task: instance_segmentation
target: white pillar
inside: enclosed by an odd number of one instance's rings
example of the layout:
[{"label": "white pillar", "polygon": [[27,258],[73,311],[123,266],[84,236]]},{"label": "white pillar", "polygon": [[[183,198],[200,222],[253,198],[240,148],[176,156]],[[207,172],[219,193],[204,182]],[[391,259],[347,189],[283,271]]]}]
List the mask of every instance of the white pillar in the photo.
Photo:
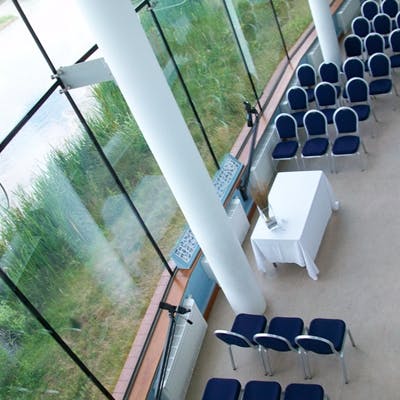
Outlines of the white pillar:
[{"label": "white pillar", "polygon": [[341,58],[339,44],[334,25],[333,19],[331,14],[328,0],[308,0],[317,34],[323,57],[325,62],[335,62],[340,68],[341,62]]},{"label": "white pillar", "polygon": [[266,306],[265,299],[238,240],[234,233],[211,180],[171,91],[154,54],[130,0],[78,0],[77,3],[97,42],[127,103],[179,205],[229,302],[235,312],[263,313]]}]

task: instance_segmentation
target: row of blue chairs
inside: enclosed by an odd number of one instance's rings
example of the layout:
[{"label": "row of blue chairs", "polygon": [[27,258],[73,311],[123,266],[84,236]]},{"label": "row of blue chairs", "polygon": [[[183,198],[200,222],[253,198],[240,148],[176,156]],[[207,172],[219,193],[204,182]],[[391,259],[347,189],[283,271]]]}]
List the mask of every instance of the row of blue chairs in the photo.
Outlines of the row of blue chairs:
[{"label": "row of blue chairs", "polygon": [[373,20],[377,14],[382,13],[390,17],[393,22],[393,27],[400,27],[397,22],[397,18],[400,10],[399,3],[395,0],[386,0],[379,2],[372,0],[367,0],[362,3],[360,10],[363,17],[367,19],[372,27]]},{"label": "row of blue chairs", "polygon": [[[365,146],[359,135],[359,119],[355,109],[348,107],[340,107],[334,110],[327,108],[320,110],[313,109],[306,112],[303,118],[303,125],[307,134],[307,139],[301,149],[301,156],[303,163],[303,167],[305,167],[305,159],[326,157],[328,165],[332,159],[332,166],[329,166],[331,170],[337,172],[336,168],[335,159],[337,157],[358,155],[362,171],[364,168],[360,148],[362,147],[366,155],[367,153]],[[275,119],[275,130],[278,135],[280,140],[274,148],[272,152],[272,160],[276,163],[283,160],[295,160],[299,170],[298,155],[298,149],[300,148],[297,123],[295,118],[291,114],[285,113],[281,113]],[[332,144],[330,142],[328,128],[328,119],[323,111],[329,111],[329,115],[333,110],[332,120],[335,126],[336,136]]]},{"label": "row of blue chairs", "polygon": [[[241,392],[241,384],[237,379],[227,378],[211,378],[208,381],[201,400],[238,400]],[[282,388],[278,382],[272,381],[258,381],[254,380],[246,383],[243,392],[242,400],[281,400]],[[309,384],[291,383],[285,387],[283,400],[319,400],[328,399],[322,386],[315,384]]]},{"label": "row of blue chairs", "polygon": [[288,352],[292,351],[299,354],[305,379],[311,379],[312,375],[308,357],[308,352],[325,355],[335,355],[339,357],[342,367],[344,382],[348,384],[348,377],[344,357],[344,345],[347,332],[354,348],[355,344],[350,331],[343,320],[339,319],[316,318],[311,321],[307,330],[302,319],[297,317],[274,317],[267,326],[267,318],[263,315],[246,314],[242,313],[237,315],[230,330],[215,330],[214,335],[228,345],[229,353],[233,369],[237,370],[232,351],[232,346],[236,346],[259,350],[264,370],[266,375],[274,375],[268,351],[273,350],[280,352]]}]

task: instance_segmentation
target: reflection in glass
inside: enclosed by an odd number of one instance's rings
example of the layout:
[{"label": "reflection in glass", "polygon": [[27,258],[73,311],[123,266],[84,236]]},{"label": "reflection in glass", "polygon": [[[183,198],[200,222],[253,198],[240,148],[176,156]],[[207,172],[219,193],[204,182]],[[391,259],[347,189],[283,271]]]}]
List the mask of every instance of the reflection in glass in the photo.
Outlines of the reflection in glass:
[{"label": "reflection in glass", "polygon": [[[64,97],[56,93],[50,99],[0,155],[0,171],[8,173],[21,185],[11,193],[13,207],[3,213],[0,241],[1,264],[11,278],[93,373],[109,391],[113,390],[131,347],[140,323],[163,269],[160,261],[107,169],[76,119]],[[27,361],[22,373],[36,377],[36,384],[40,388],[46,385],[41,379],[52,382],[62,381],[66,391],[65,399],[75,399],[76,383],[80,375],[66,366],[70,361],[59,358],[59,349],[37,341],[35,353],[39,360],[50,371],[44,376],[37,376],[34,364]],[[20,168],[10,172],[6,161],[19,159]],[[98,399],[89,389],[80,398],[85,399]],[[57,95],[58,113],[51,113],[52,102]],[[17,372],[9,385],[14,386],[22,379]],[[31,172],[30,180],[24,178],[27,171]],[[21,348],[21,355],[26,356],[26,350]],[[61,368],[52,368],[54,364],[59,364]],[[23,356],[18,362],[26,363]]]},{"label": "reflection in glass", "polygon": [[[182,232],[185,221],[173,195],[147,145],[117,85],[113,82],[106,82],[94,86],[89,89],[79,89],[71,91],[71,95],[75,99],[91,129],[102,147],[105,154],[120,178],[151,234],[164,254],[168,256],[176,242]],[[117,209],[126,209],[126,213],[130,212],[128,205],[121,194],[114,199]],[[132,238],[128,235],[124,240],[132,242]],[[153,258],[153,253],[149,251],[149,256]],[[149,258],[148,263],[153,263]]]}]

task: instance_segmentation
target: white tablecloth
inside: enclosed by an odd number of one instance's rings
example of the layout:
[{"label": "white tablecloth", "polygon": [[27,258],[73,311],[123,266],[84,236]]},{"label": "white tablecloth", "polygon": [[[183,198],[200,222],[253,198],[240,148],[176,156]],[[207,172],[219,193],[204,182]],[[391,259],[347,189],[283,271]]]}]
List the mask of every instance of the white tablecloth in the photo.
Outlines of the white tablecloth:
[{"label": "white tablecloth", "polygon": [[314,261],[318,251],[324,232],[333,210],[339,209],[339,203],[335,198],[330,184],[322,171],[300,171],[298,172],[286,172],[278,173],[272,186],[268,198],[268,203],[279,223],[278,227],[273,230],[268,229],[263,218],[259,217],[251,237],[251,242],[257,265],[260,270],[265,271],[266,262],[275,263],[295,263],[306,268],[310,277],[316,281],[319,271]]}]

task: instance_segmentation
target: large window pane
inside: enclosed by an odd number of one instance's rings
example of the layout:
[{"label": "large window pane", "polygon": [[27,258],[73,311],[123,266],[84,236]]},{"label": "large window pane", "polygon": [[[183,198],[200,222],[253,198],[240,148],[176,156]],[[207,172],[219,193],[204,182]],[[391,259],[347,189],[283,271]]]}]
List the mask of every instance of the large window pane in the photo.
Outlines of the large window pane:
[{"label": "large window pane", "polygon": [[[182,232],[185,221],[176,201],[143,137],[117,85],[113,82],[106,82],[87,89],[78,89],[70,92],[80,107],[86,120],[102,147],[108,159],[117,173],[155,241],[167,258],[178,238]],[[121,195],[115,199],[118,209],[124,209],[122,213],[129,212],[128,207]],[[134,243],[133,232],[128,231],[125,235],[125,241]],[[149,251],[148,256],[153,257],[153,252]]]},{"label": "large window pane", "polygon": [[[131,210],[91,142],[80,126],[64,97],[56,92],[0,155],[0,182],[6,173],[20,183],[19,189],[8,191],[14,205],[2,217],[0,250],[1,264],[30,300],[49,321],[74,351],[108,390],[112,391],[118,379],[144,313],[164,268]],[[75,399],[75,373],[64,367],[51,379],[64,381],[67,399]],[[42,362],[50,365],[59,362],[43,343],[36,351],[41,354]],[[19,169],[10,170],[11,160],[18,160]],[[50,112],[55,102],[59,108],[56,114]],[[17,383],[20,378],[17,370],[14,378]],[[84,399],[99,398],[90,394]],[[30,180],[24,177],[31,170]],[[44,383],[38,380],[37,384],[40,388]]]},{"label": "large window pane", "polygon": [[25,25],[19,16],[15,7],[10,0],[4,2],[0,2],[0,51],[1,55],[0,70],[0,101],[1,107],[0,130],[0,142],[13,127],[24,115],[40,97],[46,89],[52,82],[50,77],[51,73],[44,59],[36,46]]},{"label": "large window pane", "polygon": [[[250,84],[224,8],[222,2],[209,1],[195,2],[173,2],[163,0],[158,2],[154,9],[169,44],[209,137],[212,146],[219,160],[230,150],[245,121],[243,106],[243,101],[247,99],[254,99]],[[152,25],[147,22],[142,10],[140,15],[150,40],[163,68],[167,66],[168,60],[165,56],[165,49],[160,50],[159,40]],[[176,79],[172,86],[180,84]]]}]

